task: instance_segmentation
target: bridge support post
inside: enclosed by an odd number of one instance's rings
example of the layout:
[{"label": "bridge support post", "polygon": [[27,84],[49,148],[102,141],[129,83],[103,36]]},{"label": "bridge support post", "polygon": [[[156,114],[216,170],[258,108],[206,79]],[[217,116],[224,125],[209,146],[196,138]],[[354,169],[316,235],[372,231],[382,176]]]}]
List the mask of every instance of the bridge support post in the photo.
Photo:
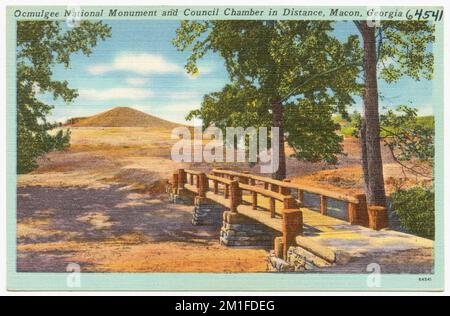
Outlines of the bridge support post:
[{"label": "bridge support post", "polygon": [[223,225],[220,234],[220,244],[230,247],[262,247],[268,249],[273,246],[273,239],[276,237],[277,233],[266,226],[237,212],[225,211],[223,214]]},{"label": "bridge support post", "polygon": [[192,215],[192,219],[191,221],[193,225],[215,225],[220,226],[222,219],[223,213],[225,209],[224,207],[204,197],[196,196],[194,200],[194,209]]},{"label": "bridge support post", "polygon": [[286,260],[289,247],[295,245],[295,238],[299,235],[303,235],[303,216],[301,210],[297,209],[283,209],[282,229],[283,259]]}]

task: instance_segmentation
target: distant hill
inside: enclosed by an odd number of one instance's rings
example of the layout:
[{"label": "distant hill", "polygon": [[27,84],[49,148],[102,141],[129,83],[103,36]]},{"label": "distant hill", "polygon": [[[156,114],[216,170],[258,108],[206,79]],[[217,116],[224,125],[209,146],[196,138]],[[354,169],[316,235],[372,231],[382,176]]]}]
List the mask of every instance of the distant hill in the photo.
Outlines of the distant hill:
[{"label": "distant hill", "polygon": [[116,107],[112,109],[89,117],[76,119],[74,123],[70,126],[79,127],[146,127],[169,128],[174,128],[181,125],[168,121],[128,107]]}]

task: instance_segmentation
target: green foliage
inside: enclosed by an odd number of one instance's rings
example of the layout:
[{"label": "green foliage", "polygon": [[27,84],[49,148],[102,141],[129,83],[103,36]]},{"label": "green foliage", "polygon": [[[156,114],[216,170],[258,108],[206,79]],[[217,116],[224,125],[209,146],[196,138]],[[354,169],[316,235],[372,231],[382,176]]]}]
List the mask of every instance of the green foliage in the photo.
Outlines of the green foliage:
[{"label": "green foliage", "polygon": [[295,151],[294,156],[298,159],[314,162],[324,161],[331,164],[337,163],[337,159],[336,154],[343,151],[341,144],[343,138],[335,132],[339,129],[339,125],[334,123],[332,118],[332,114],[334,110],[332,106],[327,104],[319,104],[311,102],[310,100],[305,99],[298,102],[300,103],[290,103],[285,106],[285,127],[289,132],[286,137],[287,141]]},{"label": "green foliage", "polygon": [[341,153],[340,137],[335,134],[337,127],[332,121],[332,113],[345,113],[346,108],[354,102],[352,95],[360,92],[361,88],[356,79],[361,70],[361,53],[358,36],[350,36],[344,44],[329,34],[333,30],[331,21],[183,21],[177,31],[177,35],[173,42],[180,51],[190,50],[191,54],[187,61],[186,70],[193,74],[198,72],[197,61],[209,51],[216,52],[223,57],[231,82],[220,91],[205,96],[200,110],[195,110],[188,115],[188,119],[199,116],[203,121],[206,128],[210,123],[220,127],[231,126],[256,127],[272,125],[272,103],[282,102],[284,110],[283,121],[288,143],[294,148],[296,158],[315,161],[320,160],[336,162],[336,154]]},{"label": "green foliage", "polygon": [[[345,119],[340,115],[333,115],[333,123],[341,125],[340,134],[347,136],[353,136],[358,137],[358,131],[361,115],[360,113],[356,111],[350,115]],[[389,122],[385,121],[386,115],[388,115],[393,119],[392,115],[401,115],[400,112],[403,112],[402,106],[395,111],[390,110],[387,114],[381,115],[382,125],[380,131],[380,137],[385,138],[391,136],[391,132],[396,133],[400,132],[402,130],[401,126],[397,125],[401,122]],[[413,115],[409,115],[408,122],[409,126],[415,129],[421,130],[434,131],[434,116],[418,116],[415,114]],[[411,109],[407,108],[417,114],[417,109]],[[386,124],[390,124],[389,126]]]},{"label": "green foliage", "polygon": [[51,111],[53,107],[38,100],[36,94],[48,92],[52,94],[55,99],[60,98],[67,102],[73,101],[78,95],[76,89],[69,89],[67,81],[58,81],[52,80],[52,68],[57,64],[61,64],[68,68],[70,64],[70,55],[79,51],[88,56],[99,39],[103,40],[110,35],[111,28],[99,22],[82,21],[79,27],[64,31],[62,24],[56,21],[18,21],[17,26],[17,173],[26,173],[36,168],[36,158],[52,150],[62,150],[69,146],[70,131],[60,131],[55,135],[51,135],[47,132],[57,126],[48,122],[46,117]]},{"label": "green foliage", "polygon": [[378,29],[378,57],[381,68],[378,75],[388,83],[396,81],[401,77],[405,75],[417,80],[421,78],[432,79],[434,58],[433,53],[427,50],[427,46],[435,40],[434,32],[435,28],[433,24],[426,21],[383,21],[381,28]]},{"label": "green foliage", "polygon": [[[413,160],[425,163],[432,167],[434,159],[434,124],[431,124],[429,119],[419,121],[417,117],[417,109],[410,108],[406,106],[399,106],[397,111],[389,110],[384,114],[380,116],[382,136],[385,144],[390,150],[395,160],[400,163],[404,161],[411,161]],[[413,169],[412,170],[419,174],[423,172]]]},{"label": "green foliage", "polygon": [[392,201],[392,209],[398,214],[401,224],[401,226],[411,233],[425,238],[434,239],[435,225],[435,208],[434,201],[435,195],[433,190],[423,187],[417,186],[407,189],[399,189],[391,195]]},{"label": "green foliage", "polygon": [[358,137],[359,124],[360,124],[361,119],[361,115],[359,112],[355,111],[350,115],[346,116],[344,119],[342,115],[334,116],[333,120],[335,123],[340,125],[340,134],[344,136],[349,136]]},{"label": "green foliage", "polygon": [[417,119],[417,124],[426,129],[433,130],[435,129],[435,123],[434,116],[430,116],[432,115],[428,116],[417,116],[416,121]]}]

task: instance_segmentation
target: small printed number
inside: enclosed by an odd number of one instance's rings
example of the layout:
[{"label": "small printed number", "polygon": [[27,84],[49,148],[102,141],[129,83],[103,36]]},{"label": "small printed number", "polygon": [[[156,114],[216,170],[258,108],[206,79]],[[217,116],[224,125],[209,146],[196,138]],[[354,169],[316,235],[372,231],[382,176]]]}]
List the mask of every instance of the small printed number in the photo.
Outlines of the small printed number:
[{"label": "small printed number", "polygon": [[427,282],[432,281],[432,278],[430,277],[420,277],[419,280],[421,282]]}]

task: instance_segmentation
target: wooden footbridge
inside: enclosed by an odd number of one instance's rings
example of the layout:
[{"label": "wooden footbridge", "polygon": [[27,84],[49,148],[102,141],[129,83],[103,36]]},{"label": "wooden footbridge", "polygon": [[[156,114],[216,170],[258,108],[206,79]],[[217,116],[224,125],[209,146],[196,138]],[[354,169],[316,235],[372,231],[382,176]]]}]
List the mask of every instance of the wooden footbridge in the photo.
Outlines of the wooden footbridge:
[{"label": "wooden footbridge", "polygon": [[347,220],[350,224],[366,226],[376,229],[383,228],[383,222],[376,219],[370,221],[364,195],[350,195],[291,182],[287,180],[281,181],[270,178],[247,173],[221,169],[213,169],[210,174],[194,170],[180,169],[173,174],[172,183],[173,189],[178,191],[187,190],[193,193],[200,199],[208,199],[227,208],[232,212],[236,212],[263,224],[272,229],[281,233],[283,237],[283,243],[285,250],[294,243],[297,236],[303,235],[303,213],[301,209],[304,203],[304,196],[307,193],[320,196],[320,215],[327,215],[328,205],[328,200],[332,199],[346,203]]},{"label": "wooden footbridge", "polygon": [[[180,169],[172,176],[171,193],[180,196],[188,192],[195,195],[195,206],[211,203],[220,205],[229,210],[224,213],[222,230],[226,229],[225,223],[231,224],[230,218],[235,218],[236,236],[245,235],[244,240],[251,240],[254,233],[256,239],[261,238],[261,231],[240,232],[243,218],[276,232],[279,237],[274,237],[272,244],[276,257],[285,259],[294,264],[299,260],[313,263],[322,262],[341,265],[345,264],[349,271],[364,272],[366,268],[366,261],[374,262],[375,258],[383,257],[385,262],[389,262],[389,270],[395,272],[404,271],[408,266],[421,271],[429,271],[432,267],[433,258],[432,256],[433,242],[427,239],[387,229],[388,218],[386,209],[378,206],[366,206],[365,195],[353,195],[309,186],[287,180],[281,181],[262,176],[222,169],[214,169],[208,174],[197,170]],[[305,202],[311,201],[311,195],[319,199],[317,210],[312,210]],[[337,203],[344,209],[339,218],[335,218],[336,213],[333,209]],[[353,258],[350,268],[348,265],[349,258]],[[294,252],[287,252],[291,245]],[[310,261],[311,254],[315,255]]]}]

